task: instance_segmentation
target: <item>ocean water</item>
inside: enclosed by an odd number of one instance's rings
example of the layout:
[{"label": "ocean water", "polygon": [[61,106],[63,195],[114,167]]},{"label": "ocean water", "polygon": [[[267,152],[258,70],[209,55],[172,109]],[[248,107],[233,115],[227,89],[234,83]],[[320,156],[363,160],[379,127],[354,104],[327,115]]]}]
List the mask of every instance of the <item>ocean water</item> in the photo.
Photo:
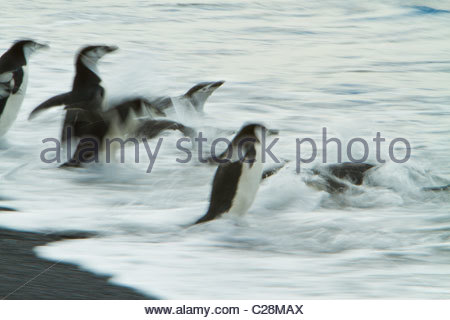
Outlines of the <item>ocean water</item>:
[{"label": "ocean water", "polygon": [[[32,56],[28,92],[17,121],[1,142],[0,187],[1,204],[21,210],[13,213],[0,212],[0,226],[45,232],[82,230],[96,232],[95,238],[57,242],[35,249],[39,257],[73,263],[88,271],[112,276],[111,281],[166,299],[351,298],[450,298],[450,194],[446,192],[424,192],[421,187],[449,184],[450,176],[450,41],[450,3],[446,1],[245,1],[112,1],[19,1],[2,2],[2,12],[0,42],[2,53],[17,38],[30,37],[50,44],[51,49]],[[57,107],[28,122],[27,118],[32,109],[47,98],[69,90],[73,77],[74,54],[85,44],[119,45],[120,50],[103,58],[99,67],[110,100],[136,94],[149,96],[180,95],[197,82],[223,80],[227,82],[209,98],[202,118],[179,118],[211,137],[236,130],[246,121],[260,121],[281,131],[273,153],[280,159],[290,160],[285,168],[262,184],[252,207],[243,219],[223,218],[204,225],[185,227],[205,213],[215,168],[193,161],[182,165],[175,160],[185,154],[175,149],[178,133],[163,134],[164,141],[151,173],[146,173],[148,164],[144,147],[141,151],[141,163],[133,163],[133,149],[128,149],[125,164],[97,165],[87,169],[63,170],[40,160],[40,154],[47,146],[41,140],[59,136],[63,111]],[[376,162],[373,139],[378,131],[385,139],[380,152],[387,162],[371,173],[363,185],[335,197],[306,186],[312,167],[322,165],[322,129],[326,126],[329,137],[342,139],[344,162],[348,140],[357,137],[367,140],[370,148],[369,161]],[[319,144],[316,161],[301,165],[301,174],[296,174],[296,138],[311,138]],[[411,158],[402,165],[389,160],[389,143],[400,136],[411,144]],[[336,145],[328,144],[328,163],[336,163]],[[405,146],[398,143],[393,153],[400,159],[405,153]],[[362,155],[361,145],[354,143],[354,157]],[[302,155],[306,159],[311,151],[305,146]]]}]

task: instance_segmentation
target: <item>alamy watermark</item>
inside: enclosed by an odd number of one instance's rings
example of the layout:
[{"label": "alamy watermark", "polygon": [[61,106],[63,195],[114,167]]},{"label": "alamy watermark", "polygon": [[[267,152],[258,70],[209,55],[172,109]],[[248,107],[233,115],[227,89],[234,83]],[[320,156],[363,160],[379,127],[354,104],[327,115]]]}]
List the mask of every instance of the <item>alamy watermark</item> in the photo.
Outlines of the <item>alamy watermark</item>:
[{"label": "alamy watermark", "polygon": [[[101,140],[90,137],[81,138],[73,155],[71,137],[69,133],[65,151],[69,164],[108,163],[117,162],[116,153],[120,151],[120,163],[125,163],[125,147],[134,145],[134,163],[140,163],[140,147],[142,142],[146,152],[148,163],[147,173],[151,172],[156,161],[161,147],[164,141],[162,137],[152,143],[153,149],[146,138],[139,139],[135,138],[108,138]],[[231,140],[221,137],[213,139],[210,145],[210,157],[204,157],[205,144],[209,140],[199,131],[194,139],[186,137],[179,138],[175,144],[175,148],[184,153],[184,157],[177,157],[176,162],[183,164],[193,161],[195,155],[200,163],[214,162],[220,164],[235,159],[245,162],[255,161],[246,157],[246,143],[256,143],[256,139],[247,137],[241,140],[235,148],[226,148],[231,144]],[[334,144],[337,148],[337,162],[342,163],[342,153],[344,149],[349,160],[354,163],[361,163],[368,160],[370,148],[368,143],[364,138],[356,137],[349,140],[346,147],[339,138],[333,137],[329,138],[327,134],[327,128],[323,127],[322,132],[322,137],[319,143],[308,137],[295,139],[295,161],[297,174],[301,169],[301,165],[315,161],[318,155],[318,146],[321,146],[322,154],[322,163],[328,163],[328,154],[327,149],[330,144]],[[411,145],[407,139],[399,137],[390,141],[388,155],[391,161],[397,163],[405,163],[411,158]],[[41,161],[45,163],[62,163],[61,157],[62,149],[60,140],[55,138],[46,138],[41,141],[46,145],[53,143],[52,147],[47,147],[39,153]],[[276,145],[280,138],[271,138],[270,142],[264,130],[260,143],[261,153],[263,164],[269,158],[276,163],[280,163],[279,158],[272,152],[272,148]],[[378,131],[372,140],[375,144],[375,155],[377,163],[384,163],[387,161],[381,158],[381,143],[386,141]],[[394,148],[398,145],[404,145],[405,155],[401,158],[397,158],[394,153]],[[353,147],[358,144],[363,148],[363,155],[357,159],[353,153]],[[311,153],[306,158],[302,151],[302,147],[310,146]],[[226,149],[221,155],[217,153],[218,146]]]}]

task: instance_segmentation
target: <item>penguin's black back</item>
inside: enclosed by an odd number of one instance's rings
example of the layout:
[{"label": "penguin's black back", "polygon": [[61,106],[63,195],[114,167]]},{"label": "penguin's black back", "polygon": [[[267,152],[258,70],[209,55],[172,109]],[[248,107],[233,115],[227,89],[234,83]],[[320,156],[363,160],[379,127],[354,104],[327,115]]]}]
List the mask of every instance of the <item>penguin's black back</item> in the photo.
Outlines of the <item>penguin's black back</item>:
[{"label": "penguin's black back", "polygon": [[73,83],[73,87],[72,91],[74,92],[85,91],[89,92],[91,87],[97,87],[101,84],[101,79],[96,73],[91,70],[82,62],[81,57],[78,57],[76,64],[76,74]]},{"label": "penguin's black back", "polygon": [[222,164],[217,168],[210,197],[210,203],[209,208],[206,214],[196,222],[196,224],[212,220],[226,212],[231,208],[234,197],[237,191],[239,181],[242,171],[242,164],[239,160],[235,162],[229,162]]},{"label": "penguin's black back", "polygon": [[356,185],[362,185],[364,177],[366,171],[374,167],[374,165],[366,163],[354,163],[346,162],[341,164],[330,165],[329,168],[331,174],[341,179],[345,179],[351,182]]}]

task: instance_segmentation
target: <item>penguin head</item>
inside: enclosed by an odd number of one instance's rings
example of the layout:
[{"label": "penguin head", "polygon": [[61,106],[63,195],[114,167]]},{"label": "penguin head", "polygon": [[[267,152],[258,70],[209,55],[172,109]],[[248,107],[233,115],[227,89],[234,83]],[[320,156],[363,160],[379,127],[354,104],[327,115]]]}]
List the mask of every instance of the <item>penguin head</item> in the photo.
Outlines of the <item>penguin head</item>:
[{"label": "penguin head", "polygon": [[42,44],[30,39],[26,39],[22,40],[17,40],[14,44],[9,51],[14,52],[17,54],[22,54],[26,62],[30,56],[35,52],[41,49],[46,49],[50,47],[46,44]]},{"label": "penguin head", "polygon": [[264,137],[278,134],[278,130],[268,129],[262,124],[258,123],[251,123],[244,125],[236,135],[234,139],[232,140],[236,140],[239,141],[245,138],[255,138],[257,142],[261,142],[263,138]]},{"label": "penguin head", "polygon": [[118,48],[117,46],[95,45],[91,46],[87,46],[82,49],[78,55],[78,58],[83,58],[88,60],[92,63],[97,63],[99,59],[100,59],[105,55],[112,52],[116,51]]},{"label": "penguin head", "polygon": [[190,89],[189,90],[185,95],[186,97],[190,97],[201,93],[210,95],[212,92],[222,85],[225,81],[217,81],[215,82],[202,82],[197,84]]},{"label": "penguin head", "polygon": [[197,84],[187,91],[184,95],[184,97],[190,100],[192,104],[198,111],[203,112],[203,106],[208,97],[218,88],[226,81],[217,81],[215,82],[202,82]]}]

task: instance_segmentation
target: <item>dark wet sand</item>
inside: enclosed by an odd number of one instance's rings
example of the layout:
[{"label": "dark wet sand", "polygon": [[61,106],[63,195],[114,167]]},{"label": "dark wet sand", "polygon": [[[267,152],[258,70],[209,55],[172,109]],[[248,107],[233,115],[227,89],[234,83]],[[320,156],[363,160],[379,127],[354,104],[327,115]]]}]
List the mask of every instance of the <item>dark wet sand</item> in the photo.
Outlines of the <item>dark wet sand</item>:
[{"label": "dark wet sand", "polygon": [[89,237],[93,235],[80,233],[57,233],[47,234],[24,232],[0,228],[0,299],[10,299],[14,300],[27,299],[50,299],[61,300],[84,299],[107,300],[111,299],[122,300],[155,299],[152,297],[144,295],[130,288],[113,285],[108,282],[108,277],[96,275],[82,270],[76,266],[64,263],[57,263],[39,258],[33,252],[34,246],[42,246],[49,242]]}]

